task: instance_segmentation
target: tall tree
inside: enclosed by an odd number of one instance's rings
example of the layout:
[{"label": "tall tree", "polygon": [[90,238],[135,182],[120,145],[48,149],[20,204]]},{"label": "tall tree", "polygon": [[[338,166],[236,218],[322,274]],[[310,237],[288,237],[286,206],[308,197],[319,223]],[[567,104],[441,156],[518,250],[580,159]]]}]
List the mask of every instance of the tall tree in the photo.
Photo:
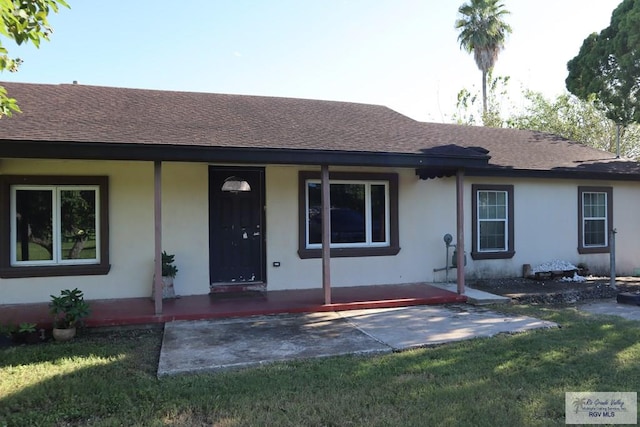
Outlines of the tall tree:
[{"label": "tall tree", "polygon": [[507,35],[511,33],[511,27],[503,20],[504,16],[510,13],[499,0],[471,0],[458,8],[459,16],[455,23],[455,28],[460,31],[458,38],[461,48],[469,53],[473,52],[475,61],[482,74],[483,115],[487,113],[487,74],[494,67],[499,53],[504,47]]},{"label": "tall tree", "polygon": [[595,94],[597,103],[610,119],[623,126],[640,122],[640,0],[624,0],[612,13],[610,25],[598,34],[594,33],[586,38],[577,56],[568,62],[568,76],[565,82],[569,91],[584,100]]},{"label": "tall tree", "polygon": [[[60,6],[69,7],[65,0],[0,0],[0,72],[7,70],[15,73],[22,61],[20,58],[12,58],[8,56],[8,51],[3,45],[3,39],[7,38],[19,45],[30,43],[39,48],[41,40],[48,40],[53,28],[49,27],[48,17],[51,12],[57,12]],[[4,87],[0,86],[0,116],[10,116],[14,112],[19,112],[20,110],[15,99],[9,97]]]}]

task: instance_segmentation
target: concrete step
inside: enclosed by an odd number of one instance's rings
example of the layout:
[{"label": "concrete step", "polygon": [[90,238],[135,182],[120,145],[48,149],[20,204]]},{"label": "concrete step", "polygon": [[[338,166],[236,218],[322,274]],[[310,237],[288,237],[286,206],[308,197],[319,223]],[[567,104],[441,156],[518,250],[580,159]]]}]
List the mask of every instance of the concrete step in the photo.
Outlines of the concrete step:
[{"label": "concrete step", "polygon": [[[497,295],[465,286],[465,294],[467,297],[467,303],[473,305],[479,305],[502,304],[511,303],[511,298]],[[432,285],[453,292],[457,292],[457,284],[453,283],[432,283]]]}]

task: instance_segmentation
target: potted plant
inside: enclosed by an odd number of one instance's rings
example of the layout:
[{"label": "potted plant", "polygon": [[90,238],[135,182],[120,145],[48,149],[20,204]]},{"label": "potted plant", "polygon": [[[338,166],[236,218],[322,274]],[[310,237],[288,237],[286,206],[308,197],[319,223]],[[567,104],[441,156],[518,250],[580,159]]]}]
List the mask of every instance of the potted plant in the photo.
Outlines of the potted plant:
[{"label": "potted plant", "polygon": [[12,336],[13,340],[17,343],[33,344],[37,343],[41,341],[41,335],[36,328],[38,324],[34,323],[23,322],[18,325],[17,329],[12,332]]},{"label": "potted plant", "polygon": [[175,277],[179,269],[173,264],[175,261],[175,254],[167,254],[166,251],[163,251],[162,256],[162,277],[176,278]]},{"label": "potted plant", "polygon": [[[175,259],[175,254],[169,254],[165,251],[163,251],[162,254],[161,270],[163,287],[162,288],[162,299],[172,298],[176,298],[174,287],[174,279],[179,269],[174,265]],[[155,298],[155,285],[152,288],[152,298]]]},{"label": "potted plant", "polygon": [[90,307],[88,303],[84,301],[83,292],[75,288],[72,290],[62,290],[59,296],[51,295],[50,312],[54,318],[53,336],[58,341],[64,341],[72,339],[76,333],[76,327],[82,324],[84,318],[88,317],[90,313]]}]

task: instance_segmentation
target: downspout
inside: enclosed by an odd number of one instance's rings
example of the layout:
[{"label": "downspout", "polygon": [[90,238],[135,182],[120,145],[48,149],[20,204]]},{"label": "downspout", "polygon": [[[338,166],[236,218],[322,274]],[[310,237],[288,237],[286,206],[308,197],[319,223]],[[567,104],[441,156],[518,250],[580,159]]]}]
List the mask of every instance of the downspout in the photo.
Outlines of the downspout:
[{"label": "downspout", "polygon": [[321,179],[322,199],[321,203],[322,215],[322,276],[324,299],[324,304],[331,304],[331,289],[330,266],[330,254],[331,232],[331,212],[329,170],[329,166],[325,164],[321,166]]},{"label": "downspout", "polygon": [[457,292],[461,295],[465,293],[465,272],[464,257],[465,253],[464,242],[464,169],[458,169],[456,175],[456,205],[457,227],[457,240],[456,244],[457,254]]},{"label": "downspout", "polygon": [[161,315],[163,310],[162,303],[163,296],[162,287],[162,230],[161,211],[162,205],[161,198],[162,186],[161,181],[162,165],[161,161],[154,161],[154,239],[155,243],[154,252],[154,297],[155,315]]}]

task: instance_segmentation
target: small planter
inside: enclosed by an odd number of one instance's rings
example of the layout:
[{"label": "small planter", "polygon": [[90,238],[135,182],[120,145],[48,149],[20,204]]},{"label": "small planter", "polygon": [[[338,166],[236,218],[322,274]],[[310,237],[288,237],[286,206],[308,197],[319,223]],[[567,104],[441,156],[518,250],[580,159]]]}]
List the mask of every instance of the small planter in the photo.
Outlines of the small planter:
[{"label": "small planter", "polygon": [[75,327],[73,328],[64,328],[66,329],[58,328],[53,328],[53,329],[52,333],[55,340],[60,342],[64,342],[69,341],[75,337],[76,333],[76,329]]},{"label": "small planter", "polygon": [[[162,256],[162,275],[161,279],[162,283],[162,299],[171,299],[176,297],[174,286],[174,279],[178,271],[177,267],[174,264],[175,255],[166,253],[166,251],[163,251]],[[154,278],[154,282],[152,286],[152,292],[151,297],[154,301],[156,297],[155,292],[155,275]]]},{"label": "small planter", "polygon": [[14,343],[19,344],[36,344],[42,341],[42,333],[37,330],[37,323],[22,322],[12,331],[10,335]]},{"label": "small planter", "polygon": [[88,303],[84,301],[83,292],[76,288],[72,290],[62,290],[60,296],[51,295],[50,311],[54,318],[54,323],[53,336],[56,341],[67,341],[73,339],[76,334],[76,326],[82,326],[84,318],[90,316],[90,307]]},{"label": "small planter", "polygon": [[176,297],[175,293],[174,284],[174,277],[164,276],[162,278],[162,282],[163,286],[162,295],[163,299],[174,298]]},{"label": "small planter", "polygon": [[[176,297],[174,286],[174,278],[167,276],[162,276],[161,280],[162,282],[162,299],[172,299]],[[152,286],[152,292],[151,299],[155,300],[155,282]]]}]

